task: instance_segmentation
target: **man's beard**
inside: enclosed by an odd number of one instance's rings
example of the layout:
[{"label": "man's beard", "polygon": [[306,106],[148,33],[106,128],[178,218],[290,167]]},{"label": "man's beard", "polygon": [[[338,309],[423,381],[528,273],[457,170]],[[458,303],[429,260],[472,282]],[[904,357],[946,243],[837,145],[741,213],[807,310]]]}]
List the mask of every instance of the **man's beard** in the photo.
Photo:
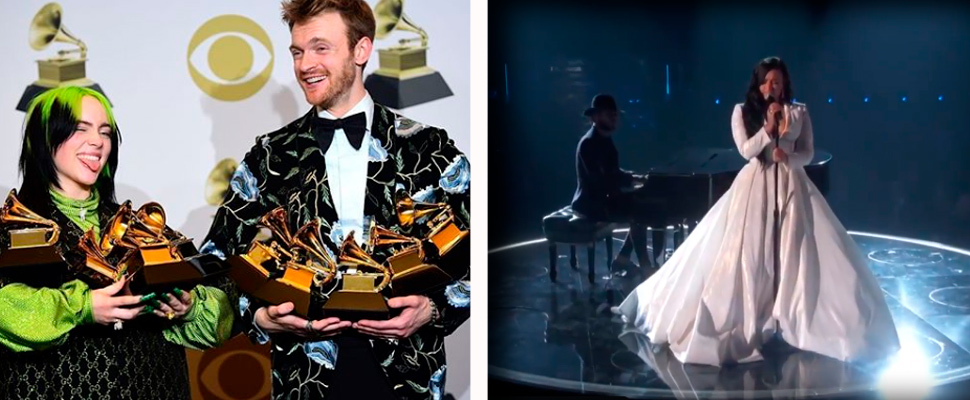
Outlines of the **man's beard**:
[{"label": "man's beard", "polygon": [[340,100],[348,96],[355,79],[354,75],[356,66],[351,58],[348,61],[341,70],[331,76],[333,79],[332,84],[322,98],[321,103],[317,105],[325,110],[329,109]]}]

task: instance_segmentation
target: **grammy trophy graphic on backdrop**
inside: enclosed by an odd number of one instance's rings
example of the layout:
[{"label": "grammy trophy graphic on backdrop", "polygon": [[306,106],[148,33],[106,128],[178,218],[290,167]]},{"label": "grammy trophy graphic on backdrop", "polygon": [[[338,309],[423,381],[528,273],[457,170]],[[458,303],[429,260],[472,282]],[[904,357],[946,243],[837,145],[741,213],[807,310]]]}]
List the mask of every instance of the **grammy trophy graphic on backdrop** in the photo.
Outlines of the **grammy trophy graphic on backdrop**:
[{"label": "grammy trophy graphic on backdrop", "polygon": [[237,15],[221,15],[211,19],[198,28],[189,42],[187,58],[189,73],[193,81],[203,92],[216,99],[224,101],[238,101],[246,99],[255,94],[266,84],[270,77],[274,66],[273,46],[267,32],[251,19]]},{"label": "grammy trophy graphic on backdrop", "polygon": [[[45,91],[54,88],[62,86],[77,86],[88,87],[104,94],[99,85],[86,77],[87,47],[83,42],[68,31],[64,25],[62,7],[57,3],[48,3],[40,9],[34,17],[30,25],[29,36],[29,44],[33,49],[38,51],[43,50],[55,42],[72,44],[78,48],[67,50],[60,50],[57,57],[38,61],[39,79],[26,88],[17,106],[17,110],[25,112],[31,100]],[[78,56],[70,56],[76,52]]]},{"label": "grammy trophy graphic on backdrop", "polygon": [[[378,50],[379,60],[379,68],[366,78],[365,85],[368,91],[377,102],[395,109],[401,109],[454,95],[440,73],[427,66],[428,34],[414,23],[403,11],[404,0],[380,0],[374,9],[377,24],[376,39],[383,39],[395,31],[405,31],[416,33],[421,37],[399,40],[398,46]],[[420,40],[420,45],[408,44]]]}]

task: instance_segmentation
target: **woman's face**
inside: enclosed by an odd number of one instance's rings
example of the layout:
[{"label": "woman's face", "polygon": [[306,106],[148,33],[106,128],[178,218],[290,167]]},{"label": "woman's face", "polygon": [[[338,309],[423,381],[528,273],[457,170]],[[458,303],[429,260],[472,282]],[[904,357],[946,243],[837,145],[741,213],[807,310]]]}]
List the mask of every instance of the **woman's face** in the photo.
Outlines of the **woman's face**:
[{"label": "woman's face", "polygon": [[766,74],[765,79],[760,88],[763,95],[767,98],[770,96],[776,99],[780,99],[783,89],[783,75],[779,69],[773,69]]},{"label": "woman's face", "polygon": [[87,96],[82,99],[81,105],[82,109],[81,116],[72,135],[55,150],[54,157],[55,168],[61,189],[68,195],[79,195],[89,192],[103,169],[112,150],[111,141],[112,131],[104,107],[93,97]]}]

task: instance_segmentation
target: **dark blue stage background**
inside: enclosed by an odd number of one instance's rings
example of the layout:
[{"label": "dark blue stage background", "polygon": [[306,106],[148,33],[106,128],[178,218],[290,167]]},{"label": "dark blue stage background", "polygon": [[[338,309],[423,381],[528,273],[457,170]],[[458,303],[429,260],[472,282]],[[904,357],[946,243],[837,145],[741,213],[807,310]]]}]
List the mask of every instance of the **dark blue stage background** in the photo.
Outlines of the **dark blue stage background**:
[{"label": "dark blue stage background", "polygon": [[580,114],[597,92],[613,93],[627,111],[615,137],[622,167],[642,172],[672,152],[691,146],[733,146],[729,122],[733,104],[741,101],[754,64],[765,56],[778,55],[789,64],[796,101],[807,103],[814,122],[816,147],[833,153],[829,202],[847,229],[933,240],[965,247],[970,246],[970,123],[970,7],[950,3],[914,2],[910,5],[855,2],[849,4],[763,3],[671,5],[603,0],[598,2],[554,1],[493,2],[490,8],[489,35],[489,248],[541,236],[541,216],[569,203],[575,187],[574,151],[577,141],[589,125]]}]

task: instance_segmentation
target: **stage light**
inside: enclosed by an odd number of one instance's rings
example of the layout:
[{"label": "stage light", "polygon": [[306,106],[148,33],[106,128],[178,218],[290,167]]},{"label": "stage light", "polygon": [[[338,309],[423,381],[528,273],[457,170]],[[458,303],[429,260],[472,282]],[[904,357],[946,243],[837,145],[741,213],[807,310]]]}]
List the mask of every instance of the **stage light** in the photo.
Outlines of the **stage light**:
[{"label": "stage light", "polygon": [[827,103],[833,103],[833,100],[830,96],[827,101],[829,102]]},{"label": "stage light", "polygon": [[719,99],[716,98],[715,100],[715,104],[719,104]]},{"label": "stage light", "polygon": [[666,81],[665,79],[666,89],[666,94],[669,95],[670,93],[669,74],[669,64],[665,64],[665,75]]},{"label": "stage light", "polygon": [[869,102],[869,97],[864,97],[863,101],[867,103]]},{"label": "stage light", "polygon": [[941,94],[938,98],[938,101],[943,101],[943,97]]},{"label": "stage light", "polygon": [[907,101],[907,97],[905,96],[904,95],[901,99],[901,101],[905,102]]}]

